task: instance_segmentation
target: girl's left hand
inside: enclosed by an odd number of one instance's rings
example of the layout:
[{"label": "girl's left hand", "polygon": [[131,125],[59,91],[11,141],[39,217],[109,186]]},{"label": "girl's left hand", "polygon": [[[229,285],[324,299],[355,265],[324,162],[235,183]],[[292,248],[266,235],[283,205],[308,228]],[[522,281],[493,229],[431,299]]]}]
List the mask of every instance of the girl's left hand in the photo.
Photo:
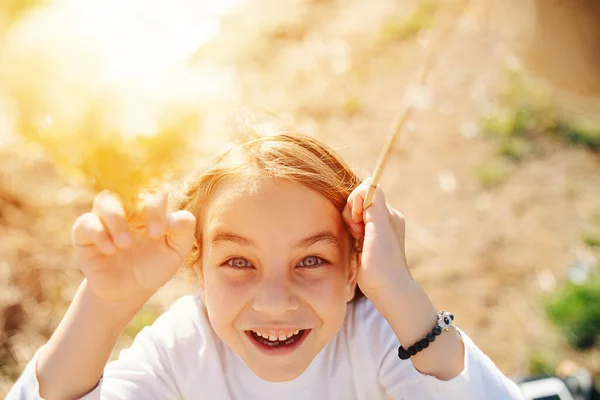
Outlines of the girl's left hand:
[{"label": "girl's left hand", "polygon": [[357,282],[362,292],[372,301],[387,287],[412,280],[407,265],[405,253],[405,221],[402,214],[387,204],[383,191],[378,184],[371,206],[365,210],[363,206],[366,194],[371,184],[371,178],[366,178],[350,195],[346,206],[343,211],[342,216],[347,225],[352,236],[363,245],[357,273]]},{"label": "girl's left hand", "polygon": [[[437,310],[421,286],[413,280],[408,269],[405,254],[405,225],[404,216],[387,204],[381,187],[377,187],[371,206],[364,210],[364,199],[371,184],[371,180],[367,179],[350,194],[347,205],[342,214],[354,238],[363,242],[357,273],[357,282],[361,290],[386,319],[398,338],[399,342],[411,344],[422,339],[424,334],[437,322]],[[464,345],[457,330],[443,335],[436,339],[435,345],[411,359],[415,368],[423,374],[432,375],[442,380],[450,380],[464,370]]]}]

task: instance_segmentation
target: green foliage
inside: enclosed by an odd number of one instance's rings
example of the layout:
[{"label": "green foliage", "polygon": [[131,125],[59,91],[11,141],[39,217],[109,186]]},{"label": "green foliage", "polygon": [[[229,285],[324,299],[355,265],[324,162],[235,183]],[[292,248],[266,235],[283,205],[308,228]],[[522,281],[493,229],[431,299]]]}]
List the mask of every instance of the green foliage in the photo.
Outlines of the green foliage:
[{"label": "green foliage", "polygon": [[527,83],[520,74],[509,72],[506,77],[507,84],[500,96],[501,107],[491,115],[484,117],[481,121],[481,128],[486,135],[497,143],[499,155],[510,161],[517,162],[522,160],[532,151],[531,140],[556,126],[557,117],[555,109],[549,105],[548,95],[542,90]]},{"label": "green foliage", "polygon": [[501,162],[497,160],[488,160],[481,163],[476,166],[475,171],[476,178],[480,185],[485,188],[491,188],[496,186],[500,184],[504,179],[508,171],[505,165]]},{"label": "green foliage", "polygon": [[580,285],[569,283],[555,293],[550,297],[546,306],[546,313],[548,317],[560,330],[567,340],[570,345],[578,349],[585,349],[593,346],[600,332],[600,282],[597,277],[591,277],[584,284]]},{"label": "green foliage", "polygon": [[431,26],[434,17],[438,7],[438,2],[435,0],[420,0],[415,9],[411,14],[404,18],[393,17],[384,22],[380,28],[379,35],[384,42],[401,41],[415,37],[420,31]]},{"label": "green foliage", "polygon": [[530,146],[529,142],[522,138],[518,137],[509,137],[499,143],[497,150],[499,155],[511,161],[515,162],[519,162],[524,159],[526,155],[530,152]]},{"label": "green foliage", "polygon": [[573,122],[569,123],[562,121],[557,124],[555,131],[556,135],[572,145],[580,146],[595,151],[600,151],[600,127],[591,124],[586,122]]},{"label": "green foliage", "polygon": [[513,121],[510,115],[507,115],[498,113],[495,115],[488,115],[481,119],[480,125],[483,132],[490,136],[511,136],[513,133]]},{"label": "green foliage", "polygon": [[584,121],[578,121],[560,114],[552,102],[550,93],[541,86],[527,79],[521,74],[514,72],[508,72],[506,80],[506,85],[500,96],[500,106],[492,115],[488,115],[482,118],[480,125],[483,132],[490,138],[495,141],[498,148],[497,154],[512,162],[520,162],[535,151],[537,138],[544,136],[555,137],[566,143],[595,151],[600,151],[600,126]]},{"label": "green foliage", "polygon": [[585,244],[591,247],[600,247],[600,229],[597,230],[588,232],[583,235],[583,240]]},{"label": "green foliage", "polygon": [[537,351],[530,354],[529,358],[528,371],[531,375],[554,375],[556,367],[556,360],[550,359],[548,352],[543,352]]}]

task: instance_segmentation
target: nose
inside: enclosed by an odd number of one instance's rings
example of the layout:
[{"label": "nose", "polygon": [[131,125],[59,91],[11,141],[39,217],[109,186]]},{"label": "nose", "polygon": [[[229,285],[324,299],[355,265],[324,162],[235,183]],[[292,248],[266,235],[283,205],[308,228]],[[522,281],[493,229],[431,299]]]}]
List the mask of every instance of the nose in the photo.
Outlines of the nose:
[{"label": "nose", "polygon": [[254,310],[268,315],[272,317],[277,317],[298,309],[300,305],[299,299],[294,292],[291,283],[283,276],[279,275],[264,280],[263,284],[258,287],[253,303]]}]

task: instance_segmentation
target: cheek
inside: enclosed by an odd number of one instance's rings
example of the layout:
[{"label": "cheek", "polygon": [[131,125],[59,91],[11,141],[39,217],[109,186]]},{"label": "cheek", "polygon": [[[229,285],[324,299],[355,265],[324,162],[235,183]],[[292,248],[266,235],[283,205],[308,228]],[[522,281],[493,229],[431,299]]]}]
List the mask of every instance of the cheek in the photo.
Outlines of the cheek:
[{"label": "cheek", "polygon": [[301,285],[304,299],[316,312],[322,316],[332,313],[337,313],[341,309],[345,309],[346,279],[343,268],[336,268],[336,270],[327,272],[318,276],[311,277],[309,276],[304,278]]},{"label": "cheek", "polygon": [[205,274],[205,290],[204,288],[206,306],[212,323],[217,328],[220,326],[230,326],[241,311],[248,302],[248,291],[245,285],[237,284],[216,271],[207,270]]}]

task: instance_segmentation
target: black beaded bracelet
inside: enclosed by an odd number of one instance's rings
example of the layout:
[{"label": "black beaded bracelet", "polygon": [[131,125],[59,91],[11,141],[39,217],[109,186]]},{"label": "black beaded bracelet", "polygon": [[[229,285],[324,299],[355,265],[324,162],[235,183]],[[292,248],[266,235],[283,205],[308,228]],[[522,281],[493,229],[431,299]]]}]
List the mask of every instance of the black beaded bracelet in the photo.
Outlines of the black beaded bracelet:
[{"label": "black beaded bracelet", "polygon": [[409,359],[412,356],[428,347],[431,342],[435,341],[436,336],[441,335],[442,331],[446,331],[449,330],[453,323],[454,317],[452,313],[445,311],[441,311],[438,315],[438,321],[435,327],[422,339],[418,341],[407,349],[400,346],[398,350],[398,357],[403,360]]}]

